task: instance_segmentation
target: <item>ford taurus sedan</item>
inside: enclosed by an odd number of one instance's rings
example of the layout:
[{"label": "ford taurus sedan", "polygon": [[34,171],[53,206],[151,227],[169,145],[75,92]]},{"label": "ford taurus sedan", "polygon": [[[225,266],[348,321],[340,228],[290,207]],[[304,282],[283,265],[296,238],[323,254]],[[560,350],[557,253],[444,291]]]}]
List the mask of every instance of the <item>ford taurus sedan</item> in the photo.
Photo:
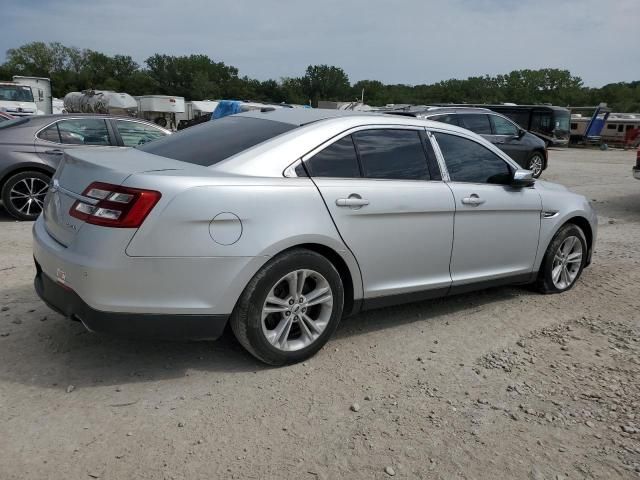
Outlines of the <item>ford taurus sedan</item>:
[{"label": "ford taurus sedan", "polygon": [[313,355],[327,342],[343,316],[375,307],[444,296],[501,284],[535,284],[542,293],[558,293],[572,288],[591,259],[596,235],[596,216],[587,199],[560,186],[534,179],[494,145],[474,133],[452,125],[413,118],[340,111],[269,109],[231,116],[193,127],[135,149],[67,151],[55,174],[40,217],[34,225],[35,288],[42,299],[57,312],[82,322],[89,331],[179,339],[217,339],[228,322],[242,346],[262,361],[276,365],[300,361]]},{"label": "ford taurus sedan", "polygon": [[20,220],[35,220],[41,212],[50,180],[65,150],[78,148],[119,147],[135,146],[172,133],[154,124],[134,118],[84,114],[66,114],[22,117],[0,123],[0,194],[3,205],[8,213]]}]

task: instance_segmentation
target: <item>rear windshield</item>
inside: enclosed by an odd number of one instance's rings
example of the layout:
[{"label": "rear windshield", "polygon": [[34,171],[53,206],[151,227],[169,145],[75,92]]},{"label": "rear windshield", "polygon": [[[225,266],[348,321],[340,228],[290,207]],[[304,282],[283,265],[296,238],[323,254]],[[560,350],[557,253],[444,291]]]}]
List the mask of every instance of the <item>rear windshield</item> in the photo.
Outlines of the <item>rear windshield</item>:
[{"label": "rear windshield", "polygon": [[185,129],[179,132],[138,147],[142,151],[181,161],[204,166],[210,166],[258,144],[296,128],[296,125],[264,119],[259,119],[232,115]]},{"label": "rear windshield", "polygon": [[29,122],[29,118],[16,118],[18,119],[13,119],[5,121],[0,122],[0,129],[8,128],[11,127],[24,124],[28,122]]}]

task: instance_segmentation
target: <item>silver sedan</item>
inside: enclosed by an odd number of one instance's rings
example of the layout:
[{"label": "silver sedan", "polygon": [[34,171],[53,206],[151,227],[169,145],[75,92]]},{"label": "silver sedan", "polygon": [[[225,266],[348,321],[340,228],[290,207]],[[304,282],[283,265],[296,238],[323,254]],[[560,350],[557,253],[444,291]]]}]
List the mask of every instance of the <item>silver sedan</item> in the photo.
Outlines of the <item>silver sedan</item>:
[{"label": "silver sedan", "polygon": [[587,199],[549,182],[537,181],[493,145],[472,132],[450,125],[412,118],[336,111],[269,108],[212,121],[140,147],[121,150],[67,150],[54,176],[42,214],[34,224],[35,288],[50,307],[84,324],[91,331],[181,339],[217,339],[228,322],[240,343],[259,360],[276,365],[301,361],[316,353],[327,341],[344,315],[382,306],[449,295],[501,284],[535,284],[542,293],[559,293],[572,288],[591,259],[596,236],[596,216]]}]

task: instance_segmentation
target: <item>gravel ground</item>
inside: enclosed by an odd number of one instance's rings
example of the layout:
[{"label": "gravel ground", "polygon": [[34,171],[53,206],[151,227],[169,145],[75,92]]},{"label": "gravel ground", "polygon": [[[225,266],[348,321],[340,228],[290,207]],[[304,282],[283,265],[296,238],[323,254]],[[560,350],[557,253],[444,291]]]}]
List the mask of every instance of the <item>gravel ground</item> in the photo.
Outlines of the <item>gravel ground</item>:
[{"label": "gravel ground", "polygon": [[492,289],[473,294],[369,312],[343,321],[334,339],[315,357],[302,364],[284,368],[266,368],[244,352],[228,333],[216,343],[164,343],[124,340],[91,334],[47,309],[33,293],[30,224],[0,218],[0,479],[166,479],[261,478],[324,479],[349,478],[472,478],[592,479],[640,478],[640,297],[637,292],[640,281],[640,183],[629,174],[636,153],[617,151],[554,150],[544,178],[565,184],[592,199],[600,215],[600,231],[594,261],[571,292],[545,297],[522,287]]}]

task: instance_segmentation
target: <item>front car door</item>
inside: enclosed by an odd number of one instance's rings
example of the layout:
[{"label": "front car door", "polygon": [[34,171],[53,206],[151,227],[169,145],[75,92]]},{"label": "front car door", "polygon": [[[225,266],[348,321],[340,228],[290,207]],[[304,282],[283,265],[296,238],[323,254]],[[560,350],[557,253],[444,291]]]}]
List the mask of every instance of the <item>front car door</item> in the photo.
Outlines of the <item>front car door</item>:
[{"label": "front car door", "polygon": [[471,137],[456,133],[434,131],[434,135],[445,165],[450,187],[455,199],[455,209],[454,238],[451,265],[452,287],[485,281],[490,282],[501,279],[528,280],[532,272],[538,246],[542,207],[539,194],[533,187],[517,188],[509,186],[514,167],[491,149]]},{"label": "front car door", "polygon": [[383,297],[394,296],[393,302],[443,295],[451,285],[449,266],[453,236],[453,194],[441,178],[434,152],[422,128],[405,128],[382,127],[356,129],[305,157],[305,166],[320,192],[342,238],[357,260],[362,273],[365,301],[368,306],[384,305]]}]

